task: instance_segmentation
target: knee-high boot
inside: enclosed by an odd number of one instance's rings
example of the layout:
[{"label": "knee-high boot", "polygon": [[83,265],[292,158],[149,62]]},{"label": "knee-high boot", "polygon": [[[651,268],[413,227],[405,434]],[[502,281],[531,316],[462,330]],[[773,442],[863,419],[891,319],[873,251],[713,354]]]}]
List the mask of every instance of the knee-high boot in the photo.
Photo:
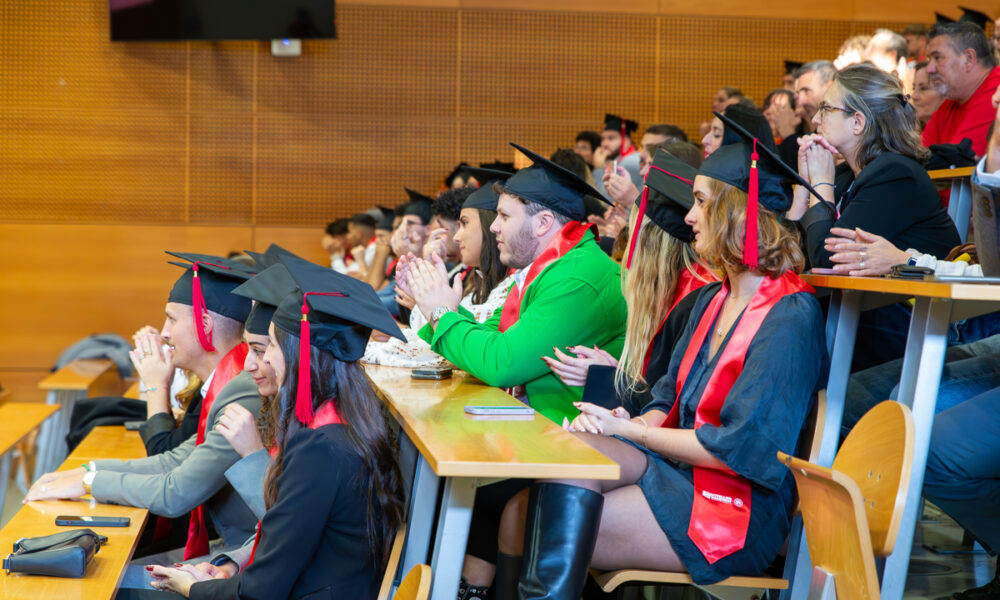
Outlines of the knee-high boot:
[{"label": "knee-high boot", "polygon": [[518,581],[522,567],[523,557],[519,555],[512,555],[498,552],[496,566],[496,572],[494,582],[494,593],[493,600],[517,600],[517,595]]},{"label": "knee-high boot", "polygon": [[520,600],[579,600],[584,586],[597,538],[604,499],[599,493],[575,486],[552,483],[540,483],[533,486],[530,492],[525,533],[524,560],[518,585],[518,592]]}]

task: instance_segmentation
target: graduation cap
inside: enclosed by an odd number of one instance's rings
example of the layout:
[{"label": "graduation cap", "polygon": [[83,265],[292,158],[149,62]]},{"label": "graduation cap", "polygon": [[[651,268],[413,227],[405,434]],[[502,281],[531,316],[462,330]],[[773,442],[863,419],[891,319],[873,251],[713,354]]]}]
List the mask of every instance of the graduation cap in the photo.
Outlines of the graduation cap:
[{"label": "graduation cap", "polygon": [[804,62],[791,61],[786,59],[785,61],[784,59],[785,73],[792,74],[804,65]]},{"label": "graduation cap", "polygon": [[697,169],[659,148],[654,157],[645,179],[645,185],[639,203],[635,229],[631,236],[626,262],[626,268],[630,267],[638,236],[645,216],[670,235],[684,242],[691,242],[694,237],[691,227],[685,223],[685,216],[694,203],[692,188]]},{"label": "graduation cap", "polygon": [[464,169],[469,166],[466,162],[462,162],[457,166],[445,177],[444,181],[447,188],[451,188],[453,182],[455,178],[463,174]]},{"label": "graduation cap", "polygon": [[987,22],[992,19],[982,12],[977,10],[959,6],[959,8],[963,11],[963,15],[959,18],[959,22],[970,22],[978,26],[985,31]]},{"label": "graduation cap", "polygon": [[194,313],[194,326],[199,342],[203,349],[209,352],[215,351],[211,333],[204,332],[203,315],[208,310],[241,322],[245,321],[251,309],[251,303],[247,299],[232,295],[231,291],[254,275],[256,271],[240,263],[214,255],[173,252],[166,253],[187,262],[167,261],[171,264],[185,268],[185,272],[179,277],[171,290],[168,301],[192,306]]},{"label": "graduation cap", "polygon": [[639,126],[638,122],[615,115],[610,114],[606,114],[604,119],[605,125],[605,130],[612,130],[620,132],[624,138],[626,137],[631,133],[635,132]]},{"label": "graduation cap", "polygon": [[802,185],[825,204],[830,205],[798,173],[783,162],[774,151],[725,115],[716,112],[715,115],[740,136],[740,143],[723,146],[707,157],[699,170],[699,174],[718,180],[742,190],[748,194],[748,204],[746,213],[743,263],[752,268],[758,267],[757,223],[758,204],[762,204],[775,213],[782,214],[790,208],[792,197],[785,183],[790,182]]},{"label": "graduation cap", "polygon": [[420,217],[424,226],[430,222],[432,215],[432,207],[434,199],[416,191],[408,188],[404,188],[410,198],[410,202],[406,203],[403,207],[401,216],[414,215]]},{"label": "graduation cap", "polygon": [[393,231],[393,225],[395,217],[393,213],[389,212],[378,222],[376,226],[375,230]]},{"label": "graduation cap", "polygon": [[[752,133],[762,143],[772,150],[777,149],[770,124],[761,112],[753,108],[737,104],[726,106],[723,114],[747,131]],[[741,142],[741,138],[739,134],[727,127],[724,122],[722,146]]]},{"label": "graduation cap", "polygon": [[956,20],[941,13],[935,11],[935,20],[937,24],[941,24],[952,23]]},{"label": "graduation cap", "polygon": [[281,260],[298,289],[281,300],[273,318],[274,326],[300,338],[298,381],[296,396],[296,417],[303,423],[309,423],[313,417],[310,356],[310,346],[327,352],[339,360],[352,363],[362,357],[371,331],[375,329],[405,341],[402,332],[371,286],[358,280],[296,257],[280,256]]},{"label": "graduation cap", "polygon": [[[252,299],[256,302],[245,324],[245,328],[248,333],[267,336],[269,332],[269,327],[277,307],[284,298],[299,288],[284,265],[275,255],[275,263],[268,267],[258,274],[234,289],[232,294]],[[289,253],[283,256],[294,256]]]},{"label": "graduation cap", "polygon": [[479,168],[499,171],[503,171],[511,173],[515,172],[517,170],[513,162],[507,162],[496,161],[488,163],[482,163]]},{"label": "graduation cap", "polygon": [[245,253],[255,260],[260,271],[279,263],[278,256],[283,254],[295,256],[293,253],[276,244],[273,243],[262,253],[249,250],[244,250]]},{"label": "graduation cap", "polygon": [[493,189],[493,182],[506,182],[513,174],[513,170],[500,170],[481,167],[467,167],[465,171],[482,184],[478,189],[468,196],[463,204],[461,209],[472,208],[496,211],[498,202],[499,196]]},{"label": "graduation cap", "polygon": [[573,172],[515,143],[510,144],[527,157],[534,164],[518,171],[507,180],[504,191],[511,194],[542,205],[574,220],[581,221],[586,217],[587,209],[586,196],[591,196],[595,199],[610,205],[609,201],[594,188]]}]

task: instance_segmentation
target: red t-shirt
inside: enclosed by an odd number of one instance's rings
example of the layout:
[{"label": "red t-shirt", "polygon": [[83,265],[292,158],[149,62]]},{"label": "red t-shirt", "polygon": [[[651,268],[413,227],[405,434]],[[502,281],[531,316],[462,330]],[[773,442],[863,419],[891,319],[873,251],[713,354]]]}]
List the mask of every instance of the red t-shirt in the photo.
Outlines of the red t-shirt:
[{"label": "red t-shirt", "polygon": [[972,147],[977,156],[984,156],[987,145],[987,134],[996,114],[991,98],[1000,84],[1000,67],[994,67],[987,77],[964,105],[947,98],[934,113],[922,133],[922,142],[924,146],[943,143],[958,144],[964,138],[969,138],[972,142]]}]

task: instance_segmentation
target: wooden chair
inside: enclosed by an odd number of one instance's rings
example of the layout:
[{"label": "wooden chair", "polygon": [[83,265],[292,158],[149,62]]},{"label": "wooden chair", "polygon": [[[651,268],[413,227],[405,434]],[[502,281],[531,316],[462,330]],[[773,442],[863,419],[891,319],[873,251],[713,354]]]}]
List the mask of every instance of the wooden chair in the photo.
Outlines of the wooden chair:
[{"label": "wooden chair", "polygon": [[[733,576],[715,584],[703,586],[695,584],[689,575],[683,572],[666,572],[639,570],[623,570],[604,572],[592,570],[591,575],[604,591],[609,593],[625,583],[639,583],[695,585],[713,596],[727,600],[743,600],[760,599],[762,590],[772,589],[779,590],[788,589],[789,581],[782,578]],[[818,459],[826,415],[826,394],[824,389],[817,393],[817,400],[807,420],[799,447],[799,455],[807,457],[811,462]]]},{"label": "wooden chair", "polygon": [[383,579],[380,588],[378,596],[378,600],[389,600],[391,596],[391,592],[400,563],[402,552],[406,537],[406,525],[402,524],[398,530],[393,543]]},{"label": "wooden chair", "polygon": [[832,468],[826,468],[780,453],[778,458],[791,469],[796,481],[814,575],[810,597],[876,600],[880,599],[879,582],[874,558],[892,553],[906,500],[913,457],[913,419],[906,405],[885,400],[868,412],[854,427],[837,454]]},{"label": "wooden chair", "polygon": [[432,574],[430,566],[423,564],[419,564],[414,566],[402,581],[394,597],[394,600],[425,600],[429,599]]}]

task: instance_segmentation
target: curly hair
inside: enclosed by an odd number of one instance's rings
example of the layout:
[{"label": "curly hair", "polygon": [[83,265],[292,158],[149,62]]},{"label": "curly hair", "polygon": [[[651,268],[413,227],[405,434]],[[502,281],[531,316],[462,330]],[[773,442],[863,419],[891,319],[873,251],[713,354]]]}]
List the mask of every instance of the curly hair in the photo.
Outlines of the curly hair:
[{"label": "curly hair", "polygon": [[469,186],[460,188],[447,190],[439,194],[432,204],[432,217],[436,216],[444,220],[453,222],[458,220],[460,216],[462,206],[470,194],[477,189]]},{"label": "curly hair", "polygon": [[[749,269],[742,262],[744,239],[744,224],[748,199],[747,193],[716,179],[709,179],[711,196],[702,206],[707,230],[712,233],[707,239],[706,247],[701,249],[702,258],[719,267],[726,267],[731,273],[740,273]],[[758,272],[775,278],[790,270],[800,272],[804,266],[805,260],[801,246],[799,233],[791,228],[784,219],[761,204],[758,211]]]}]

